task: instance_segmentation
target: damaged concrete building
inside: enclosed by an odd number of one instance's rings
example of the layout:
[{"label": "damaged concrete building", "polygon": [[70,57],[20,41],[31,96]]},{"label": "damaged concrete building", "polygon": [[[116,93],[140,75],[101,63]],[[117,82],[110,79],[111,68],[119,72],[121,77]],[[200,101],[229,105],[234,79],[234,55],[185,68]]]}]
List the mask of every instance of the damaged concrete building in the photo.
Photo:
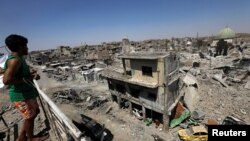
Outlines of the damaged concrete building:
[{"label": "damaged concrete building", "polygon": [[[109,88],[113,101],[117,102],[120,108],[128,108],[131,114],[133,114],[134,110],[141,111],[143,119],[150,118],[155,121],[156,120],[160,121],[167,130],[170,118],[171,112],[167,109],[174,104],[174,103],[178,96],[179,66],[179,58],[178,54],[172,52],[168,53],[147,53],[137,52],[135,53],[125,54],[118,56],[122,60],[124,73],[119,73],[113,70],[106,69],[101,74],[107,79]],[[127,64],[125,63],[130,62],[130,69]]]},{"label": "damaged concrete building", "polygon": [[31,52],[28,56],[29,61],[33,62],[33,64],[38,65],[46,64],[45,63],[50,61],[50,57],[49,56],[50,52],[48,51],[41,52],[37,51],[35,51]]},{"label": "damaged concrete building", "polygon": [[68,46],[61,46],[57,47],[57,52],[59,56],[60,57],[67,56],[67,57],[71,56],[71,48]]}]

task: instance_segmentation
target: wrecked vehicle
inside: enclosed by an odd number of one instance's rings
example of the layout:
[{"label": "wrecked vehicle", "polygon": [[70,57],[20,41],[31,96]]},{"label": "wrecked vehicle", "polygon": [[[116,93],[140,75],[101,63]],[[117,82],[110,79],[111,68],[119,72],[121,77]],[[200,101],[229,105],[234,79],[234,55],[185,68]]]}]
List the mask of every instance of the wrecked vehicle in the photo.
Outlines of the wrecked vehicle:
[{"label": "wrecked vehicle", "polygon": [[232,116],[228,116],[223,120],[222,125],[247,125],[246,122],[240,119],[236,118]]},{"label": "wrecked vehicle", "polygon": [[82,121],[83,122],[79,123],[73,120],[73,122],[77,128],[81,131],[86,133],[87,136],[92,137],[90,138],[94,141],[111,141],[113,138],[113,136],[111,132],[102,125],[98,123],[93,119],[85,115],[81,114]]},{"label": "wrecked vehicle", "polygon": [[201,126],[193,126],[189,128],[185,129],[182,129],[178,131],[178,134],[181,139],[185,141],[207,141],[208,139],[208,134],[207,129],[203,126],[199,125]]}]

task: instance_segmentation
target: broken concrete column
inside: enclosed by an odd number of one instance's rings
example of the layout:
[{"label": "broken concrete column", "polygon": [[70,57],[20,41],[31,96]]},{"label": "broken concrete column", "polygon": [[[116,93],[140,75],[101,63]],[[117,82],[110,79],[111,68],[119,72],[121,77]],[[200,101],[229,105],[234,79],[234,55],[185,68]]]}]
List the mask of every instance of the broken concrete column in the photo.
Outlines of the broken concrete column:
[{"label": "broken concrete column", "polygon": [[183,90],[185,94],[184,97],[184,102],[189,110],[192,112],[195,110],[195,106],[199,99],[198,86],[198,82],[194,76],[188,73],[184,78],[183,81],[186,87],[182,88],[185,90]]},{"label": "broken concrete column", "polygon": [[169,129],[169,121],[170,121],[169,117],[167,113],[164,113],[163,116],[163,127],[165,131],[168,131]]},{"label": "broken concrete column", "polygon": [[121,108],[121,97],[117,96],[117,100],[119,108],[120,110]]},{"label": "broken concrete column", "polygon": [[143,120],[146,119],[146,109],[143,105],[142,108]]},{"label": "broken concrete column", "polygon": [[134,114],[133,113],[132,108],[132,103],[133,102],[129,101],[129,107],[130,115]]}]

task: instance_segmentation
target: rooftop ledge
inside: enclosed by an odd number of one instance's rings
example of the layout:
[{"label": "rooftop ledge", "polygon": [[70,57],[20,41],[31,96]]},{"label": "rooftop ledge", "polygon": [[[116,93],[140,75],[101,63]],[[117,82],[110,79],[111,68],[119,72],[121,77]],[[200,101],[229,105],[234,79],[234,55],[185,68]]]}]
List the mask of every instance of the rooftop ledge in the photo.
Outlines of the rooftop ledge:
[{"label": "rooftop ledge", "polygon": [[145,52],[135,52],[137,53],[123,54],[118,56],[118,58],[129,59],[144,59],[155,60],[159,58],[163,58],[169,55],[171,53],[168,53],[164,52],[166,53],[158,52],[151,53]]},{"label": "rooftop ledge", "polygon": [[158,86],[158,84],[156,83],[147,82],[135,79],[134,79],[130,76],[129,75],[125,75],[121,73],[115,71],[113,70],[107,69],[103,71],[102,70],[102,75],[107,78],[109,78],[121,81],[133,84],[138,85],[149,88],[157,88]]}]

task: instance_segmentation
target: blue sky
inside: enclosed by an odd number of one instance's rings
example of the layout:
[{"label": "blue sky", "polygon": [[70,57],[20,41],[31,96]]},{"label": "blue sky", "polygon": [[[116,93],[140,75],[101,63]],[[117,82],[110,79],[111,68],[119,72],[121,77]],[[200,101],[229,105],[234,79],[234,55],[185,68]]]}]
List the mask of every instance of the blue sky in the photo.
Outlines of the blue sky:
[{"label": "blue sky", "polygon": [[137,41],[151,39],[178,37],[183,37],[188,36],[195,37],[198,31],[200,36],[215,35],[224,27],[228,26],[236,32],[241,32],[250,33],[250,0],[1,0],[0,9],[0,46],[4,45],[5,37],[11,34],[19,34],[25,36],[29,39],[29,50],[40,50],[54,48],[61,45],[65,45],[73,47],[80,45],[85,42],[88,44],[99,44],[103,42],[119,41],[126,36],[131,40]]}]

